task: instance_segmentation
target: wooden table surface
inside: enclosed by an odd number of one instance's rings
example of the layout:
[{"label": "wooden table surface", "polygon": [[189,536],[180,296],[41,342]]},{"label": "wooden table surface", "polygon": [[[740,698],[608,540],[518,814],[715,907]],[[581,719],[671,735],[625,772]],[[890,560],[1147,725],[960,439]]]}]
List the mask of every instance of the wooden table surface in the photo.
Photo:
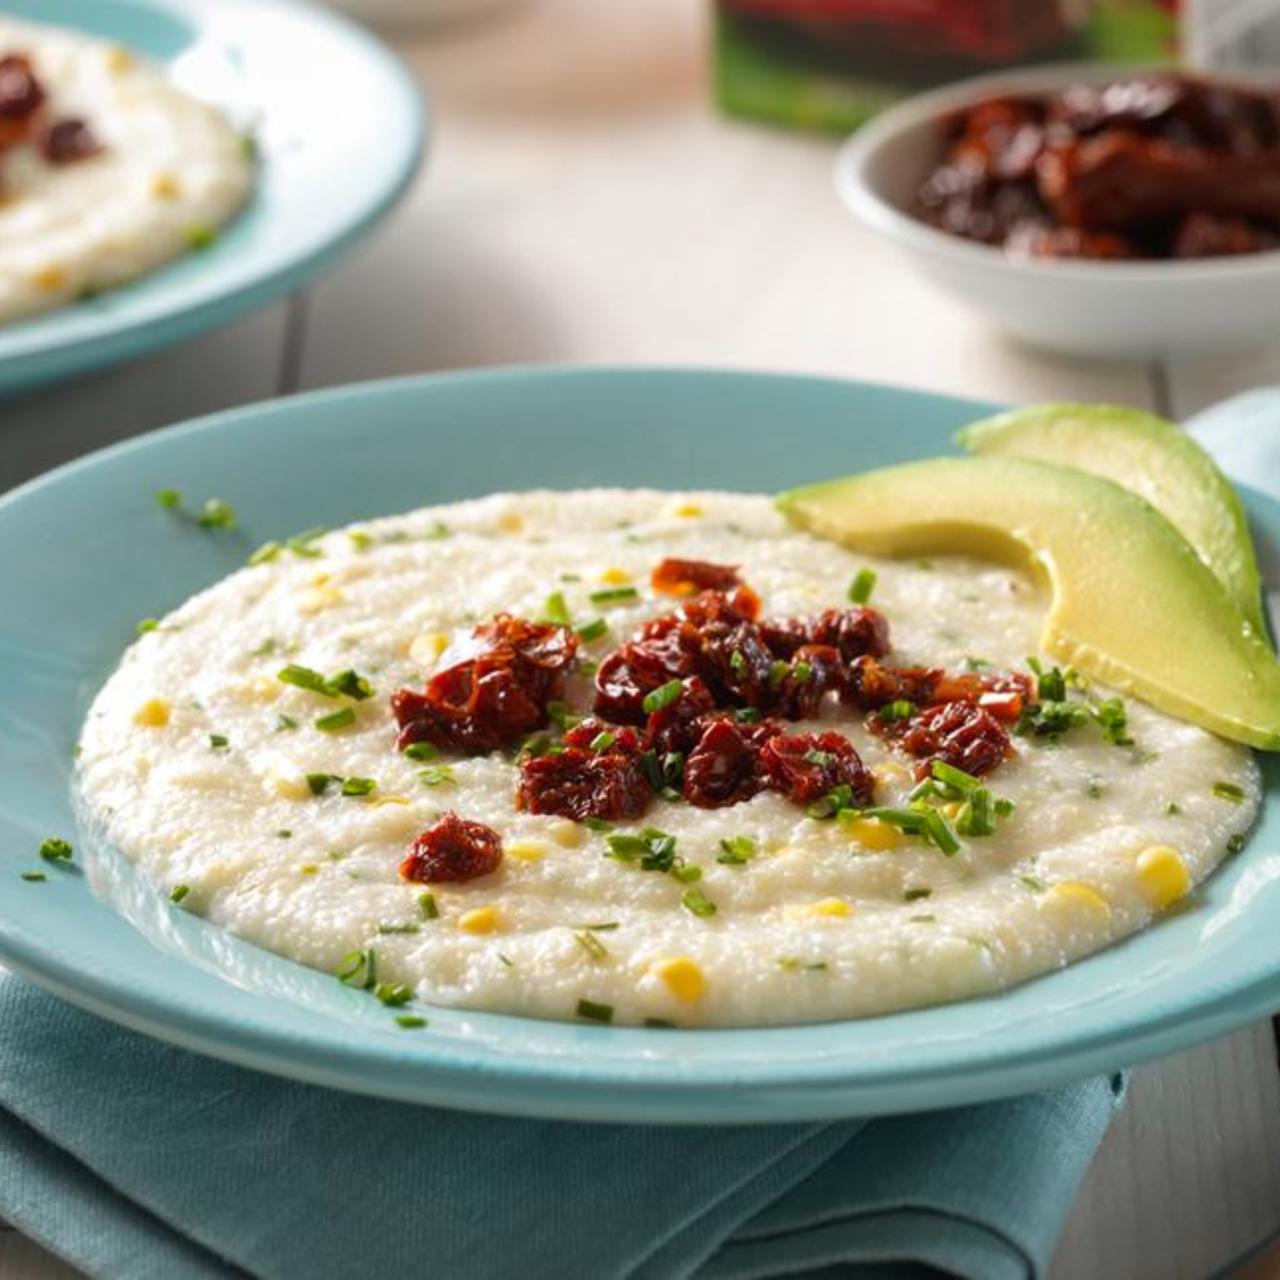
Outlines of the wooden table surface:
[{"label": "wooden table surface", "polygon": [[[173,420],[293,391],[388,375],[506,363],[691,364],[831,374],[1004,401],[1106,398],[1181,417],[1236,390],[1280,379],[1280,338],[1247,353],[1177,362],[1086,364],[1020,350],[906,273],[847,217],[832,190],[833,142],[718,118],[707,102],[707,35],[702,6],[686,0],[604,5],[595,0],[539,0],[473,25],[393,38],[431,94],[434,132],[429,163],[403,207],[325,282],[228,329],[131,365],[0,405],[0,489],[81,453]],[[1053,1280],[1196,1280],[1222,1268],[1280,1227],[1280,1078],[1272,1026],[1268,1022],[1134,1072],[1129,1106],[1113,1126],[1081,1192],[1054,1263]],[[72,1274],[37,1245],[0,1225],[0,1278],[48,1280]]]}]

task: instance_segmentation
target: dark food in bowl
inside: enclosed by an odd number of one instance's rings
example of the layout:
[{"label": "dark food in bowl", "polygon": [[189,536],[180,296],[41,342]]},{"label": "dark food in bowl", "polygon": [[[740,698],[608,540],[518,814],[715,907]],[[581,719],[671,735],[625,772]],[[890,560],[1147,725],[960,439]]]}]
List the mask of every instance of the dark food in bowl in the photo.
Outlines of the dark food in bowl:
[{"label": "dark food in bowl", "polygon": [[1280,249],[1280,96],[1185,75],[1153,74],[1100,86],[1076,85],[1051,96],[1007,96],[988,99],[945,120],[946,151],[917,192],[917,213],[933,227],[1021,255],[1052,258],[1119,259],[1196,258]]}]

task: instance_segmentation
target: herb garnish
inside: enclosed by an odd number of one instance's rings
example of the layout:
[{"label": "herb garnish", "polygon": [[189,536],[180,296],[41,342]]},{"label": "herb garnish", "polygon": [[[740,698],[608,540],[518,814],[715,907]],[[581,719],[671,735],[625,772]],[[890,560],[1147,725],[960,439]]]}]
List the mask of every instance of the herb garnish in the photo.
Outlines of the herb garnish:
[{"label": "herb garnish", "polygon": [[73,846],[64,839],[56,837],[49,837],[42,840],[39,849],[39,855],[44,861],[57,864],[69,864],[73,857]]},{"label": "herb garnish", "polygon": [[847,594],[850,601],[856,604],[865,604],[870,600],[877,581],[877,574],[869,568],[863,568],[855,576],[849,586]]},{"label": "herb garnish", "polygon": [[439,754],[438,747],[428,742],[415,742],[407,745],[402,753],[406,758],[418,762],[424,763],[433,759]]},{"label": "herb garnish", "polygon": [[393,1019],[397,1026],[408,1029],[414,1029],[426,1027],[428,1023],[427,1019],[418,1015],[410,1014],[400,1014]]},{"label": "herb garnish", "polygon": [[146,618],[139,621],[136,625],[136,631],[140,635],[155,631],[159,628],[159,621],[154,618]]},{"label": "herb garnish", "polygon": [[456,779],[451,767],[446,765],[439,765],[420,770],[418,776],[423,785],[429,786],[456,785]]},{"label": "herb garnish", "polygon": [[408,1003],[413,997],[413,989],[403,983],[379,983],[374,988],[374,995],[382,1004],[391,1007],[400,1007]]},{"label": "herb garnish", "polygon": [[608,630],[608,624],[603,618],[597,617],[577,627],[577,635],[584,642],[589,643],[605,635]]},{"label": "herb garnish", "polygon": [[328,678],[313,669],[290,663],[277,673],[277,679],[284,683],[330,698],[346,696],[358,701],[372,697],[374,693],[373,687],[367,679],[350,669],[343,670]]},{"label": "herb garnish", "polygon": [[316,718],[313,723],[316,729],[325,732],[333,732],[348,727],[356,722],[356,715],[354,709],[350,707],[344,707],[338,711]]},{"label": "herb garnish", "polygon": [[608,950],[600,940],[589,930],[574,931],[573,937],[594,960],[602,960],[608,957]]},{"label": "herb garnish", "polygon": [[169,894],[170,901],[175,904],[179,904],[183,902],[189,894],[190,890],[188,885],[181,883],[172,887]]},{"label": "herb garnish", "polygon": [[716,904],[710,900],[706,896],[700,889],[694,888],[685,891],[681,898],[681,905],[693,914],[701,918],[709,918],[715,915],[717,911]]},{"label": "herb garnish", "polygon": [[563,592],[555,591],[548,596],[544,604],[544,615],[547,622],[558,626],[567,627],[571,626],[571,616]]},{"label": "herb garnish", "polygon": [[1241,787],[1233,783],[1219,780],[1212,785],[1212,794],[1216,797],[1238,804],[1244,801],[1245,793]]},{"label": "herb garnish", "polygon": [[583,998],[577,1002],[576,1013],[579,1018],[600,1023],[607,1024],[611,1022],[614,1014],[613,1006]]},{"label": "herb garnish", "polygon": [[360,777],[348,777],[342,781],[340,791],[343,796],[355,797],[369,795],[378,788],[375,779]]},{"label": "herb garnish", "polygon": [[589,596],[591,603],[599,605],[618,603],[639,598],[639,593],[636,587],[632,585],[627,585],[607,588],[591,592]]},{"label": "herb garnish", "polygon": [[683,687],[682,681],[678,679],[673,679],[646,694],[642,702],[643,710],[648,714],[652,714],[662,710],[676,702],[680,697]]},{"label": "herb garnish", "polygon": [[435,896],[430,892],[424,892],[418,896],[418,908],[423,919],[429,920],[438,918],[440,913]]},{"label": "herb garnish", "polygon": [[735,836],[722,839],[720,843],[721,852],[717,855],[716,862],[727,865],[745,865],[757,853],[757,845],[755,840],[748,836]]},{"label": "herb garnish", "polygon": [[373,991],[377,984],[377,958],[374,948],[351,951],[340,962],[334,974],[344,985]]}]

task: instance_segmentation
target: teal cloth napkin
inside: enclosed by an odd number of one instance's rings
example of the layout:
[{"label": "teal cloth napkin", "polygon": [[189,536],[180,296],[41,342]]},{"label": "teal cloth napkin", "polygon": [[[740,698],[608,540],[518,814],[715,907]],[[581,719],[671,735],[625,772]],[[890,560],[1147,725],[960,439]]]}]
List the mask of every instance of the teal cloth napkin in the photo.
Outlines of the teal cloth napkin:
[{"label": "teal cloth napkin", "polygon": [[0,1214],[91,1275],[136,1280],[300,1280],[436,1276],[451,1280],[673,1280],[678,1277],[736,1280],[775,1276],[911,1277],[944,1274],[983,1280],[1021,1280],[1044,1275],[1066,1213],[1121,1095],[1119,1081],[1099,1079],[1029,1098],[924,1115],[861,1122],[722,1128],[627,1127],[513,1120],[386,1103],[290,1082],[200,1057],[99,1020],[10,975],[0,976]]},{"label": "teal cloth napkin", "polygon": [[[1123,1094],[1119,1079],[1098,1079],[1036,1096],[924,1115],[825,1124],[697,1129],[587,1125],[514,1120],[385,1103],[280,1080],[187,1053],[98,1020],[8,975],[0,975],[0,1214],[93,1276],[134,1280],[299,1280],[439,1276],[449,1280],[677,1280],[744,1280],[780,1276],[865,1280],[952,1275],[979,1280],[1042,1278],[1079,1183]],[[1280,389],[1237,398],[1187,424],[1236,478],[1280,492],[1265,476],[1280,477]]]}]

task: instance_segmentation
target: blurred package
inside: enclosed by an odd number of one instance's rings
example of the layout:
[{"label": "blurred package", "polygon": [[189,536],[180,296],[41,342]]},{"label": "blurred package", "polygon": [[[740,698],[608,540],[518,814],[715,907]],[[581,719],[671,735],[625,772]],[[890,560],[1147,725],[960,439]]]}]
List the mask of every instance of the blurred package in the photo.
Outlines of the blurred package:
[{"label": "blurred package", "polygon": [[846,133],[895,100],[941,83],[1017,65],[1051,61],[1088,60],[1134,63],[1171,62],[1180,55],[1179,0],[715,0],[715,85],[720,107],[731,113],[814,130]]}]

